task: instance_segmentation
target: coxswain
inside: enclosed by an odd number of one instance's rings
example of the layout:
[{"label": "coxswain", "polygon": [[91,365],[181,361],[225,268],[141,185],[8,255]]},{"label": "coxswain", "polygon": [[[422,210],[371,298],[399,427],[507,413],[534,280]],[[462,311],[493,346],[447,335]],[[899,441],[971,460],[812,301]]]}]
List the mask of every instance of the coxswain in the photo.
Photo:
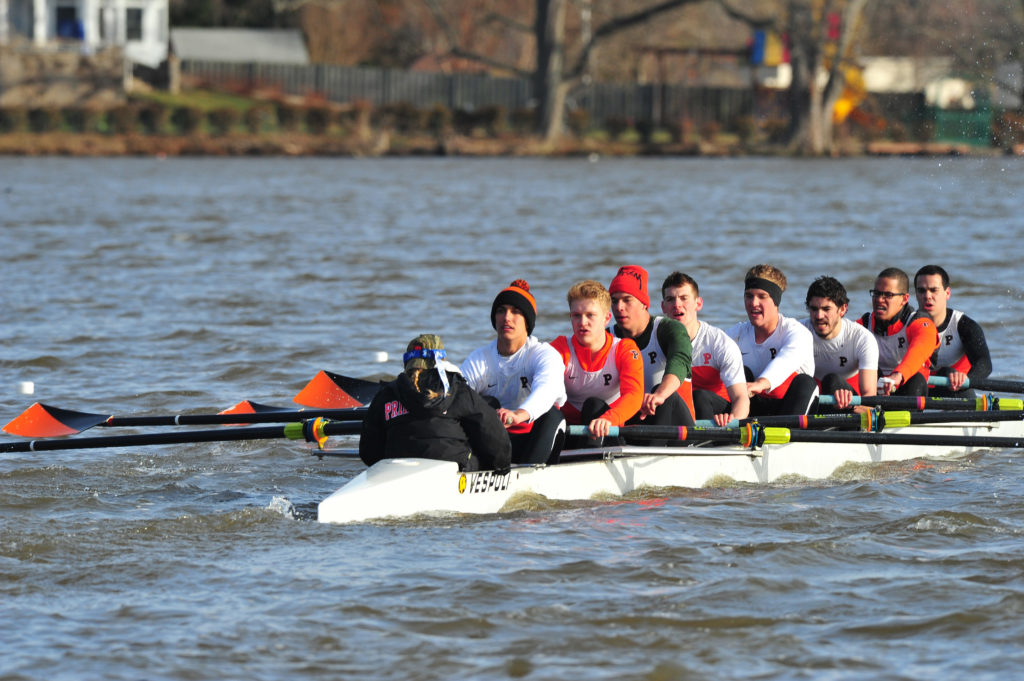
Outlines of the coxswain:
[{"label": "coxswain", "polygon": [[359,451],[361,460],[369,466],[383,459],[398,458],[425,458],[457,462],[462,471],[493,470],[503,474],[509,470],[511,449],[509,438],[494,409],[466,383],[457,366],[446,361],[444,347],[439,335],[423,334],[410,341],[403,357],[404,371],[394,380],[383,385],[372,400],[362,423]]}]

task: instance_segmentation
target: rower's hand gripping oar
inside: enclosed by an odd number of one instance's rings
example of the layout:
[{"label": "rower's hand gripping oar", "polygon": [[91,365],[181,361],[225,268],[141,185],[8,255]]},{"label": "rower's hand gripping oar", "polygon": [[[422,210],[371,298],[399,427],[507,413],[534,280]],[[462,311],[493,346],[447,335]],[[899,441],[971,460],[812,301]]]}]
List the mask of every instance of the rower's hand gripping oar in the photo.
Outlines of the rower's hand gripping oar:
[{"label": "rower's hand gripping oar", "polygon": [[362,423],[349,421],[345,422],[332,421],[319,417],[308,421],[287,423],[282,426],[265,426],[230,429],[180,431],[101,437],[73,438],[58,440],[37,440],[0,443],[0,453],[103,448],[225,441],[259,440],[284,438],[314,442],[322,449],[328,436],[359,434]]}]

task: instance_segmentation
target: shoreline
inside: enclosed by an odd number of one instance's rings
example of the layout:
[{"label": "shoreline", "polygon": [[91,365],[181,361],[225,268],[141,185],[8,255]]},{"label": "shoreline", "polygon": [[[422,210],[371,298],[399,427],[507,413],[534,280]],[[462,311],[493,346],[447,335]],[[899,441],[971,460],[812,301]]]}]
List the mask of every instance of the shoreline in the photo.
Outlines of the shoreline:
[{"label": "shoreline", "polygon": [[[479,137],[448,135],[440,140],[431,136],[400,136],[384,130],[361,136],[323,136],[294,133],[283,134],[204,136],[80,133],[0,133],[0,156],[116,157],[121,156],[235,156],[412,157],[435,156],[496,157],[569,157],[597,155],[612,157],[753,157],[791,156],[784,148],[761,145],[702,142],[680,143],[653,143],[566,138],[554,144],[547,144],[538,138],[517,136]],[[1008,150],[991,147],[976,147],[963,144],[878,141],[868,143],[842,144],[831,157],[900,156],[963,156],[982,157],[1024,154],[1024,144]]]}]

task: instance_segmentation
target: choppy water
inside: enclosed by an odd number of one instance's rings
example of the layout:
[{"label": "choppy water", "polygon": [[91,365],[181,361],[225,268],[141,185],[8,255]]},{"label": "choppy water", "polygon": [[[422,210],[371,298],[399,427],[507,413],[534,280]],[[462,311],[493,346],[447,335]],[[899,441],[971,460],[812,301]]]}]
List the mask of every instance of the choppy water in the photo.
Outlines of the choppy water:
[{"label": "choppy water", "polygon": [[[17,679],[933,679],[1005,679],[1024,664],[1024,486],[1019,451],[999,451],[956,462],[925,461],[843,470],[828,482],[647,492],[621,502],[537,503],[507,515],[336,527],[313,523],[316,503],[362,468],[356,461],[319,461],[298,444],[258,442],[0,455],[0,680]],[[546,340],[566,331],[564,292],[578,278],[609,280],[620,264],[641,264],[651,271],[653,290],[673,268],[696,275],[706,302],[703,319],[723,325],[742,318],[741,275],[754,262],[773,261],[790,276],[782,312],[800,316],[803,291],[815,275],[833,273],[852,291],[851,314],[866,311],[872,278],[884,266],[946,265],[954,279],[954,302],[985,325],[999,378],[1024,376],[1013,344],[1021,333],[1022,163],[1021,159],[782,160],[538,160],[0,159],[0,259],[3,269],[4,348],[0,363],[0,417],[5,422],[36,400],[74,409],[118,414],[217,411],[243,398],[284,406],[320,368],[367,378],[395,372],[407,339],[423,331],[441,332],[456,362],[491,337],[487,316],[494,294],[515,277],[528,278],[541,306],[537,334]],[[17,383],[34,380],[35,395],[17,394]]]}]

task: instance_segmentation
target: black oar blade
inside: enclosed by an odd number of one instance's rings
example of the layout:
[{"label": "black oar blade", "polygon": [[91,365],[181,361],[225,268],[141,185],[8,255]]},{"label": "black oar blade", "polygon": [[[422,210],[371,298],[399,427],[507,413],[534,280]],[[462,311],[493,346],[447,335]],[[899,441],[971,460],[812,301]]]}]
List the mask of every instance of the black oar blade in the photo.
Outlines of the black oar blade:
[{"label": "black oar blade", "polygon": [[351,408],[363,406],[369,403],[379,389],[381,384],[336,374],[322,370],[292,399],[297,403],[306,407],[323,408]]},{"label": "black oar blade", "polygon": [[42,404],[37,402],[3,427],[3,431],[17,436],[39,438],[73,435],[106,422],[110,416],[63,409]]}]

